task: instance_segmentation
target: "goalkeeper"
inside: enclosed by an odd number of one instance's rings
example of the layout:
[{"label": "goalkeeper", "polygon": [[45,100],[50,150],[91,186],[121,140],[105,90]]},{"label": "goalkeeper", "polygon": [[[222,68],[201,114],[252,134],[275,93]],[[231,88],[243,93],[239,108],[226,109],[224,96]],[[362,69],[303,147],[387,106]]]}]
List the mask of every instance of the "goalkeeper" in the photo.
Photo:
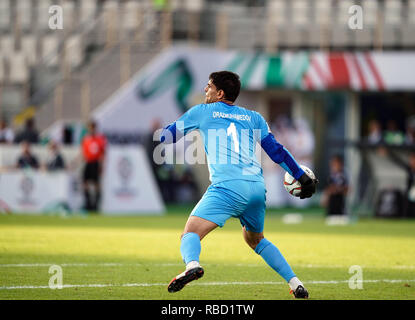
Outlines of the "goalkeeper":
[{"label": "goalkeeper", "polygon": [[277,247],[265,238],[263,233],[265,212],[266,192],[261,166],[254,153],[257,141],[272,160],[281,166],[302,184],[300,199],[311,197],[316,189],[317,179],[311,179],[301,168],[289,152],[280,144],[275,139],[263,117],[257,112],[245,109],[234,104],[239,94],[241,85],[238,75],[228,71],[212,72],[205,88],[205,103],[192,107],[175,122],[164,128],[160,140],[165,143],[174,143],[192,130],[199,130],[203,138],[209,169],[211,184],[188,218],[181,239],[180,251],[186,266],[185,271],[174,278],[168,286],[168,292],[176,292],[182,289],[186,284],[203,276],[204,271],[199,262],[201,247],[201,241],[206,235],[217,227],[223,227],[227,219],[234,217],[239,218],[242,228],[243,237],[248,245],[265,260],[267,264],[286,280],[295,298],[308,298],[308,293],[303,284],[297,277]]}]

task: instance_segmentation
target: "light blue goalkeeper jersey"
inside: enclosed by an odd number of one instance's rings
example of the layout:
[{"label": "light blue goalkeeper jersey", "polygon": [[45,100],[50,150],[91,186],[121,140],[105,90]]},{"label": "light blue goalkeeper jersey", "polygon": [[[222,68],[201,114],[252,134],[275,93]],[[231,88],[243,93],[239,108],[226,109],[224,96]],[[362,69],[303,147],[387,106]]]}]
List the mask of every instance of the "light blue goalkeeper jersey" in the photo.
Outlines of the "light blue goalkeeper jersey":
[{"label": "light blue goalkeeper jersey", "polygon": [[224,181],[239,179],[264,182],[261,165],[256,158],[256,144],[269,134],[269,128],[264,118],[257,112],[233,105],[229,105],[223,102],[217,102],[208,104],[200,104],[193,107],[184,114],[175,122],[177,130],[185,135],[194,130],[199,130],[203,139],[212,184]]}]

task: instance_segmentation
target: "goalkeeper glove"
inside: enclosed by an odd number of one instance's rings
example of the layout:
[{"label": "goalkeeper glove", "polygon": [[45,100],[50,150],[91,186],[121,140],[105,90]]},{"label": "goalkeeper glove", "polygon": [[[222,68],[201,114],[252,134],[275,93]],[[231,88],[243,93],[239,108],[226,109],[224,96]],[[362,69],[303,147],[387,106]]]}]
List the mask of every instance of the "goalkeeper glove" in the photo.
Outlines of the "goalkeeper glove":
[{"label": "goalkeeper glove", "polygon": [[317,183],[319,182],[318,179],[312,179],[305,173],[297,180],[300,182],[301,186],[301,191],[300,196],[299,194],[300,199],[310,198],[315,192]]}]

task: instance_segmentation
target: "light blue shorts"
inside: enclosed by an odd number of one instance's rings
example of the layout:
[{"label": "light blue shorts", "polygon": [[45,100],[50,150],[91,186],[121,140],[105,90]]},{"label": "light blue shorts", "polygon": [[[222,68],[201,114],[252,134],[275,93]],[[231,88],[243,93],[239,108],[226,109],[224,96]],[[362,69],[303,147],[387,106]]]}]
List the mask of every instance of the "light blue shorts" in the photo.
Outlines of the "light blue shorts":
[{"label": "light blue shorts", "polygon": [[245,226],[248,231],[259,233],[263,231],[265,215],[266,190],[263,182],[259,182],[243,180],[230,180],[210,185],[201,199],[190,214],[199,217],[215,223],[222,228],[228,219],[232,217],[239,218],[242,226]]}]

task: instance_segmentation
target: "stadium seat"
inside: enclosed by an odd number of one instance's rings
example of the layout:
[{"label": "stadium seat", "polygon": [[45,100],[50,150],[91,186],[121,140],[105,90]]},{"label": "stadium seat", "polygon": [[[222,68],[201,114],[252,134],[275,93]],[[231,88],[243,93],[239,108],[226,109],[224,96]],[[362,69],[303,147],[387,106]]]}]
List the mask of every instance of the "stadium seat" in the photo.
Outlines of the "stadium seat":
[{"label": "stadium seat", "polygon": [[314,25],[318,24],[323,25],[329,25],[333,22],[331,20],[332,14],[332,1],[330,0],[320,0],[318,1],[314,1],[313,4],[313,9],[312,18],[311,20]]},{"label": "stadium seat", "polygon": [[59,41],[58,37],[52,34],[49,34],[44,36],[41,41],[42,49],[42,54],[41,54],[43,62],[47,65],[52,67],[57,65],[58,63],[58,56],[57,58]]},{"label": "stadium seat", "polygon": [[80,12],[79,17],[80,15],[80,23],[82,24],[86,22],[90,19],[95,16],[97,9],[97,1],[95,0],[83,0],[81,1],[80,2]]},{"label": "stadium seat", "polygon": [[32,1],[22,0],[17,0],[16,3],[16,12],[18,24],[20,28],[20,29],[25,31],[30,30],[30,29],[32,25]]},{"label": "stadium seat", "polygon": [[402,22],[402,4],[401,0],[389,0],[384,3],[384,7],[383,14],[384,12],[383,20],[384,24],[381,32],[382,42],[383,46],[393,46],[397,45],[399,41],[398,32],[400,31],[400,27]]},{"label": "stadium seat", "polygon": [[403,25],[401,26],[401,30],[402,42],[403,46],[408,46],[412,47],[415,46],[415,0],[409,0],[408,2],[408,6],[406,12],[406,18],[404,21]]},{"label": "stadium seat", "polygon": [[10,31],[11,29],[11,14],[10,1],[8,0],[0,0],[0,31]]},{"label": "stadium seat", "polygon": [[131,31],[137,29],[140,23],[140,3],[130,0],[129,1],[125,2],[122,7],[122,14],[121,18],[122,26],[124,30]]},{"label": "stadium seat", "polygon": [[1,85],[4,81],[5,83],[5,63],[4,58],[0,53],[0,83]]},{"label": "stadium seat", "polygon": [[82,63],[83,59],[82,37],[78,34],[77,34],[70,36],[65,42],[65,63],[68,64],[71,68],[75,68],[77,67]]},{"label": "stadium seat", "polygon": [[373,27],[377,25],[378,21],[378,16],[379,4],[377,0],[366,0],[362,2],[364,21],[364,23],[365,27],[369,25],[369,26]]},{"label": "stadium seat", "polygon": [[352,40],[351,35],[351,31],[348,26],[349,18],[350,18],[349,9],[354,3],[353,1],[345,0],[343,1],[339,1],[333,11],[333,20],[329,32],[330,45],[335,48],[342,48],[350,45]]},{"label": "stadium seat", "polygon": [[[111,25],[114,26],[112,27],[117,27],[118,19],[118,14],[119,4],[117,1],[113,0],[109,0],[105,2],[103,6],[103,12],[104,22],[107,27]],[[116,25],[112,25],[114,22],[115,24]]]},{"label": "stadium seat", "polygon": [[290,21],[291,21],[297,26],[304,26],[309,23],[310,19],[310,10],[308,2],[303,0],[293,0],[289,3],[291,3],[291,10]]},{"label": "stadium seat", "polygon": [[9,34],[5,34],[0,37],[0,51],[3,55],[3,56],[7,57],[11,55],[13,55],[13,53],[15,50],[15,40],[13,36]]},{"label": "stadium seat", "polygon": [[401,27],[401,34],[402,38],[401,41],[403,46],[412,47],[414,47],[415,45],[415,24],[406,24]]},{"label": "stadium seat", "polygon": [[103,9],[102,18],[103,16],[101,28],[104,32],[106,45],[109,46],[115,44],[119,36],[118,31],[120,23],[119,7],[119,3],[114,0],[107,0],[103,5]]},{"label": "stadium seat", "polygon": [[413,25],[415,25],[415,0],[409,0],[408,4],[408,8],[406,12],[407,14],[406,23]]},{"label": "stadium seat", "polygon": [[183,9],[184,5],[184,2],[181,0],[170,0],[169,3],[170,7],[172,11],[175,11]]},{"label": "stadium seat", "polygon": [[287,9],[286,2],[283,0],[272,0],[268,2],[268,6],[267,10],[269,23],[273,25],[281,26],[285,25],[287,16]]},{"label": "stadium seat", "polygon": [[331,0],[321,0],[312,2],[313,6],[310,13],[310,21],[307,27],[306,34],[306,38],[305,42],[307,46],[312,47],[324,47],[328,46],[329,42],[329,32],[331,27],[332,21],[332,13],[333,9]]},{"label": "stadium seat", "polygon": [[21,42],[21,49],[25,56],[27,60],[28,65],[31,66],[35,65],[37,63],[38,59],[37,40],[35,35],[29,34],[27,34],[22,37]]},{"label": "stadium seat", "polygon": [[10,83],[15,84],[23,84],[28,80],[29,76],[29,69],[27,65],[25,56],[23,52],[19,51],[20,52],[15,52],[13,55],[8,58],[10,69],[9,79]]},{"label": "stadium seat", "polygon": [[[173,23],[173,27],[176,37],[182,38],[186,37],[188,28],[187,29],[188,23],[188,16],[184,10],[178,10],[173,12],[172,17]],[[147,22],[145,25],[146,25],[147,28]]]},{"label": "stadium seat", "polygon": [[52,4],[51,0],[38,0],[36,8],[37,8],[37,13],[36,15],[37,19],[36,24],[36,28],[41,31],[45,32],[49,30],[49,20],[50,18],[49,9]]},{"label": "stadium seat", "polygon": [[401,24],[402,20],[402,1],[400,0],[387,0],[389,1],[385,1],[383,13],[384,13],[384,21],[385,25],[396,25],[394,26]]},{"label": "stadium seat", "polygon": [[377,0],[367,0],[362,2],[363,12],[363,30],[358,29],[353,31],[354,42],[355,46],[360,47],[371,47],[376,44],[377,40],[376,35],[377,37],[377,31],[379,26],[378,23],[378,11],[379,9]]},{"label": "stadium seat", "polygon": [[284,36],[285,40],[282,41],[284,45],[291,47],[296,47],[303,46],[306,41],[305,33],[306,27],[310,20],[310,10],[308,2],[303,0],[296,0],[291,2],[290,12],[290,16],[289,21],[293,22],[289,27],[285,28]]},{"label": "stadium seat", "polygon": [[203,9],[204,5],[204,0],[186,0],[182,2],[186,3],[185,4],[185,9],[189,12],[199,12]]},{"label": "stadium seat", "polygon": [[337,24],[341,26],[346,26],[347,28],[349,21],[350,17],[349,10],[353,5],[355,5],[354,1],[348,0],[340,0],[342,1],[338,1],[337,6],[335,9],[334,14],[334,19],[333,24]]},{"label": "stadium seat", "polygon": [[249,50],[257,46],[262,46],[262,42],[258,44],[258,41],[263,41],[257,36],[257,32],[261,22],[254,18],[248,18],[240,19],[240,17],[234,17],[229,20],[229,33],[228,44],[229,48]]},{"label": "stadium seat", "polygon": [[63,25],[64,29],[66,32],[70,31],[76,26],[75,19],[76,8],[73,0],[64,0],[62,4],[63,12]]},{"label": "stadium seat", "polygon": [[285,33],[286,29],[287,17],[288,10],[286,1],[282,0],[271,0],[267,2],[266,14],[266,18],[267,39],[267,48],[273,50],[277,47],[284,46],[286,40]]}]

